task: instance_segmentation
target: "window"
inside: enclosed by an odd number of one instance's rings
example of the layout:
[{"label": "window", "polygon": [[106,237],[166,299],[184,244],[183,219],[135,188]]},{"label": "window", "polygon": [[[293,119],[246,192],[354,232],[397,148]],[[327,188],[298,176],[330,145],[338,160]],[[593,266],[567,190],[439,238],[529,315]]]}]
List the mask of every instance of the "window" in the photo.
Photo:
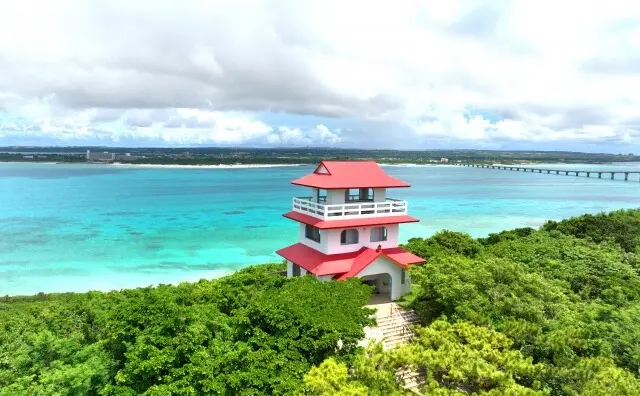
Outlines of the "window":
[{"label": "window", "polygon": [[292,263],[292,276],[295,277],[299,277],[301,274],[300,266],[294,263]]},{"label": "window", "polygon": [[327,190],[325,189],[318,189],[317,192],[318,196],[317,197],[317,202],[320,203],[326,203],[327,199]]},{"label": "window", "polygon": [[342,245],[355,244],[357,244],[359,240],[359,234],[357,230],[358,229],[348,229],[342,231],[340,240]]},{"label": "window", "polygon": [[375,227],[371,229],[370,241],[372,242],[387,241],[387,231],[386,227]]},{"label": "window", "polygon": [[406,273],[404,269],[401,272],[401,284],[405,284],[406,278]]},{"label": "window", "polygon": [[361,188],[357,189],[349,189],[345,191],[345,202],[361,202],[374,201],[374,194],[372,188]]},{"label": "window", "polygon": [[306,224],[305,229],[305,234],[306,238],[314,241],[320,243],[320,229]]}]

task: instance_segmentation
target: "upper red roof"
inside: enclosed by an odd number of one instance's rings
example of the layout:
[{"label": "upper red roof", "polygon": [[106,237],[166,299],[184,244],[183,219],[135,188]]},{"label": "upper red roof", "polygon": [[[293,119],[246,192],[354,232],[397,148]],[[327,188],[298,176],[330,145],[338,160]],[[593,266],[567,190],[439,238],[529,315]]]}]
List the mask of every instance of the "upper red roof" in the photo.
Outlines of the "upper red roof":
[{"label": "upper red roof", "polygon": [[411,216],[406,215],[373,217],[369,218],[361,218],[340,220],[337,216],[335,220],[325,220],[294,211],[291,211],[284,214],[283,216],[290,219],[322,229],[348,228],[353,227],[359,227],[374,226],[392,224],[409,223],[418,222],[419,220]]},{"label": "upper red roof", "polygon": [[334,275],[334,279],[341,280],[356,276],[365,268],[379,257],[383,256],[405,269],[410,265],[424,262],[425,260],[398,247],[394,248],[375,250],[370,248],[364,247],[357,251],[348,253],[330,255],[326,255],[316,250],[301,243],[297,243],[288,247],[278,250],[277,253],[289,261],[294,263],[311,273],[319,276],[326,275]]},{"label": "upper red roof", "polygon": [[406,187],[411,186],[407,183],[387,175],[381,167],[374,161],[322,161],[313,173],[307,175],[293,181],[292,184],[325,189],[371,188]]}]

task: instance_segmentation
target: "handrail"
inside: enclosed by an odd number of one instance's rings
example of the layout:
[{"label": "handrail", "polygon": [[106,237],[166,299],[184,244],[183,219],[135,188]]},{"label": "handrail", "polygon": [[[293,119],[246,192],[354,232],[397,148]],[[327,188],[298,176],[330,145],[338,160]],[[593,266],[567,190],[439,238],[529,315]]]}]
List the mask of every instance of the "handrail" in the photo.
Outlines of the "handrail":
[{"label": "handrail", "polygon": [[314,202],[311,197],[293,197],[293,210],[326,220],[333,218],[354,218],[372,216],[389,216],[406,214],[408,205],[406,201],[389,198],[385,199],[385,201],[375,202],[368,201],[364,202],[348,202],[337,204],[329,204],[322,202]]},{"label": "handrail", "polygon": [[413,342],[413,333],[409,327],[406,323],[405,319],[401,312],[395,305],[391,305],[391,314],[394,319],[399,319],[399,322],[401,326],[403,336],[408,335],[408,339],[412,342]]}]

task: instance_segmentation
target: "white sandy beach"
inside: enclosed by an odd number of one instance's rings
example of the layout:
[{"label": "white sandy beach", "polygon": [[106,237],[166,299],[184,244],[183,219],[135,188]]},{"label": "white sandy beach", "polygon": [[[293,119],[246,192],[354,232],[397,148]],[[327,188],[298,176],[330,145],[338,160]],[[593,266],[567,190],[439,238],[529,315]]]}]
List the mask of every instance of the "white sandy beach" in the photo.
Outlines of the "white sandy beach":
[{"label": "white sandy beach", "polygon": [[450,166],[454,164],[444,163],[435,163],[423,164],[407,163],[389,164],[383,163],[379,163],[380,166],[391,167],[423,167],[444,166]]},{"label": "white sandy beach", "polygon": [[208,165],[192,165],[170,164],[138,164],[118,163],[106,164],[111,166],[134,167],[157,168],[190,168],[205,169],[209,168],[214,169],[235,169],[258,168],[287,167],[301,166],[304,164],[230,164]]}]

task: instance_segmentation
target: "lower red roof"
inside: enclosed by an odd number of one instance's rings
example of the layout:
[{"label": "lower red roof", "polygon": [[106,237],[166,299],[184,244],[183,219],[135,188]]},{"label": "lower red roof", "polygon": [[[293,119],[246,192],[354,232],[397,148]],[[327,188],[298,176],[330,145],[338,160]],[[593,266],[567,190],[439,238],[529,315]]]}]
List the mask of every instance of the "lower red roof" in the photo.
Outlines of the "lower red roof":
[{"label": "lower red roof", "polygon": [[343,280],[355,276],[380,256],[384,256],[401,267],[407,269],[409,265],[421,263],[425,260],[398,247],[378,250],[364,247],[357,251],[348,253],[330,255],[326,255],[301,243],[298,243],[279,250],[276,253],[293,263],[318,276],[327,275],[334,275],[334,279]]},{"label": "lower red roof", "polygon": [[375,226],[382,225],[419,222],[419,220],[413,217],[407,215],[393,216],[387,216],[367,218],[350,219],[342,220],[338,219],[332,220],[324,220],[305,214],[293,211],[284,214],[283,216],[290,219],[306,224],[322,229],[348,228],[353,227]]}]

